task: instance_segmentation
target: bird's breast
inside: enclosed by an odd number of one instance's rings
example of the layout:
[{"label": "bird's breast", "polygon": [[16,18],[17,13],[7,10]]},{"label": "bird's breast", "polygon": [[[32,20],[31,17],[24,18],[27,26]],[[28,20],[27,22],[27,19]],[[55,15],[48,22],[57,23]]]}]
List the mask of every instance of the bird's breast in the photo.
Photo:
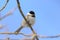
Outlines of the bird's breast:
[{"label": "bird's breast", "polygon": [[35,22],[35,18],[33,17],[29,17],[29,20],[28,20],[31,25],[33,25]]}]

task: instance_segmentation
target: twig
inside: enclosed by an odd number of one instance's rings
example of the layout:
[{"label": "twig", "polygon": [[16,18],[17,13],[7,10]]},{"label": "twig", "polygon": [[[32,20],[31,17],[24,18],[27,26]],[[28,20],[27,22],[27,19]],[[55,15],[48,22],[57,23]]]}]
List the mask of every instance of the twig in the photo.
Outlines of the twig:
[{"label": "twig", "polygon": [[22,39],[16,39],[7,38],[3,39],[0,39],[1,40],[24,40]]},{"label": "twig", "polygon": [[4,28],[3,27],[2,23],[1,25],[0,23],[0,29]]},{"label": "twig", "polygon": [[2,17],[0,19],[1,20],[12,14],[17,8],[16,6],[15,8],[14,8],[9,11]]},{"label": "twig", "polygon": [[[10,34],[15,34],[17,33],[9,32],[0,32],[0,34],[7,34],[12,35]],[[31,37],[32,35],[33,34],[30,35],[22,33],[18,33],[27,37]]]},{"label": "twig", "polygon": [[[51,36],[39,35],[37,35],[39,38],[55,38],[60,37],[60,34],[56,34],[58,35]],[[18,33],[26,37],[30,37],[34,38],[36,35],[34,34],[30,34]],[[12,34],[16,34],[17,33],[9,32],[0,32],[0,34],[10,34],[8,35]]]},{"label": "twig", "polygon": [[6,0],[6,4],[4,4],[0,10],[0,12],[5,8],[9,1],[10,0]]},{"label": "twig", "polygon": [[42,37],[42,35],[38,37],[43,38],[56,38],[60,37],[60,34],[53,36],[45,36],[43,35]]},{"label": "twig", "polygon": [[[29,26],[33,33],[36,34],[35,32],[32,27],[27,20],[24,15],[24,13],[23,13],[20,5],[19,0],[17,0],[18,8],[21,14],[26,22]],[[36,35],[36,39],[39,40],[37,36],[38,35]]]}]

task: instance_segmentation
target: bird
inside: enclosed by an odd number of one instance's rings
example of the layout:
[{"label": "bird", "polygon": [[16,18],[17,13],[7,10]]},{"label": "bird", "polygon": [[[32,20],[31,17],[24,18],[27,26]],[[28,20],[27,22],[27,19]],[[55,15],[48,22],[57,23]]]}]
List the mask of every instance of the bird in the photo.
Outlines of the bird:
[{"label": "bird", "polygon": [[[35,12],[33,11],[29,11],[25,17],[31,26],[33,26],[35,22]],[[23,18],[21,25],[15,32],[16,34],[20,34],[18,33],[25,27],[29,27],[25,20]]]}]

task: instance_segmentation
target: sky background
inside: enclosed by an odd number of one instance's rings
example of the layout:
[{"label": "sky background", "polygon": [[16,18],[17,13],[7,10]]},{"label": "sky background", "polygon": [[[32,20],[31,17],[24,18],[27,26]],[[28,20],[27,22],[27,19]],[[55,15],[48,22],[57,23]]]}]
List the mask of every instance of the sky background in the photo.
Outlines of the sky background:
[{"label": "sky background", "polygon": [[[27,1],[23,0],[20,0],[22,10],[23,10],[25,16],[30,10],[33,10],[35,12],[36,16],[36,21],[33,27],[33,28],[38,35],[45,35],[50,36],[60,34],[60,0],[25,0]],[[18,7],[12,14],[12,15],[7,17],[0,21],[0,24],[5,25],[4,28],[0,29],[0,32],[6,32],[6,30],[10,32],[12,32],[16,31],[19,27],[21,23],[21,22],[23,19],[23,18],[20,13],[18,9]],[[9,0],[9,1],[6,7],[3,11],[0,12],[2,17],[3,16],[7,13],[7,12],[15,7],[17,7],[17,3],[16,0]],[[25,28],[20,31],[26,34],[28,34],[32,33],[30,29],[29,28]],[[21,35],[11,35],[7,36],[7,37],[14,38],[23,38],[23,36]],[[40,40],[60,40],[60,38],[40,38]],[[0,3],[0,9],[2,6],[5,2],[5,0],[1,0]],[[2,38],[6,38],[5,36],[7,35],[1,35],[0,33],[0,40]],[[6,29],[7,28],[9,29]],[[12,37],[12,36],[13,36],[14,37]]]}]

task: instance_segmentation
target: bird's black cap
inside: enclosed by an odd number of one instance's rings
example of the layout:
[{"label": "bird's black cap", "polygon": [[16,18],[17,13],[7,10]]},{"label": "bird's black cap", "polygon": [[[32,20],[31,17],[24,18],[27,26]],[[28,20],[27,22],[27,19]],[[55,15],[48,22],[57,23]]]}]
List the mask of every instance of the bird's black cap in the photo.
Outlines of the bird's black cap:
[{"label": "bird's black cap", "polygon": [[30,11],[29,13],[31,14],[35,14],[34,11]]}]

